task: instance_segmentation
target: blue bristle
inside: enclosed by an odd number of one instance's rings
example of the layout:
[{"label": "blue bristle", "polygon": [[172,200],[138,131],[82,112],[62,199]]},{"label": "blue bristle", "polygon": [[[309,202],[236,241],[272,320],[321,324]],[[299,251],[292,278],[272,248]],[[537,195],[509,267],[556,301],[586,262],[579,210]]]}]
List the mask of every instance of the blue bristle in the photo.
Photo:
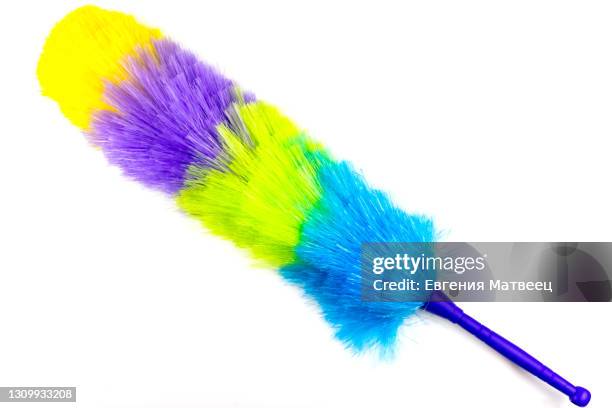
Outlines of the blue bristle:
[{"label": "blue bristle", "polygon": [[432,221],[422,216],[408,214],[394,206],[386,194],[369,187],[361,176],[346,162],[335,163],[331,162],[320,170],[319,179],[324,193],[314,209],[309,214],[303,227],[300,242],[296,250],[299,261],[281,270],[286,279],[302,287],[306,295],[316,300],[325,318],[332,326],[338,339],[357,353],[374,347],[386,355],[392,352],[399,328],[408,317],[412,315],[422,306],[422,302],[380,302],[364,301],[362,297],[361,261],[361,244],[369,242],[431,242],[436,239]]}]

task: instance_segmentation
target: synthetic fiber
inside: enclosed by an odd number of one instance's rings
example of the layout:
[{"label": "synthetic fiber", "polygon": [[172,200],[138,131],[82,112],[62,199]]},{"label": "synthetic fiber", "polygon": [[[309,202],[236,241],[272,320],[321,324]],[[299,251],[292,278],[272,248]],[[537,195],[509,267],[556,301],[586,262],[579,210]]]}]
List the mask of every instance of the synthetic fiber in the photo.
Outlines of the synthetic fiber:
[{"label": "synthetic fiber", "polygon": [[99,147],[111,163],[121,168],[127,176],[175,197],[179,208],[197,219],[210,231],[233,242],[250,253],[258,262],[277,269],[285,280],[300,287],[308,298],[314,301],[340,341],[355,352],[375,349],[386,354],[394,348],[399,327],[423,305],[419,302],[367,302],[361,299],[360,278],[361,248],[365,242],[429,242],[437,239],[432,221],[424,216],[406,213],[395,206],[384,192],[371,188],[350,164],[337,160],[274,106],[261,101],[154,29],[142,25],[130,16],[87,5],[70,13],[52,29],[40,58],[37,72],[42,91],[57,102],[65,116],[82,129],[93,144]]}]

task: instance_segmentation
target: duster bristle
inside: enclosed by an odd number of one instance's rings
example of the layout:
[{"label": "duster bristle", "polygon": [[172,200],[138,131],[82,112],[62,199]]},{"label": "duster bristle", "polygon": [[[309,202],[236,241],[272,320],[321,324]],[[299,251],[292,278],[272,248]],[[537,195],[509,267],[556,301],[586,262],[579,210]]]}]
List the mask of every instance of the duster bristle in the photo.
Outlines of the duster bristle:
[{"label": "duster bristle", "polygon": [[425,217],[408,214],[395,207],[384,193],[371,189],[348,163],[335,161],[328,152],[274,107],[255,98],[155,30],[140,25],[130,16],[93,7],[85,7],[72,12],[54,28],[40,58],[38,76],[44,93],[57,101],[66,116],[85,131],[89,138],[102,149],[110,162],[120,167],[130,177],[175,196],[179,207],[199,220],[214,233],[231,240],[251,253],[255,259],[280,270],[284,278],[301,287],[308,296],[316,301],[340,340],[355,352],[377,347],[385,353],[393,348],[399,326],[420,307],[422,303],[365,302],[361,298],[360,275],[361,245],[366,242],[428,242],[436,239],[432,222]]},{"label": "duster bristle", "polygon": [[92,113],[97,110],[107,108],[103,101],[104,81],[119,82],[128,77],[119,61],[130,55],[134,55],[136,48],[149,48],[152,40],[162,37],[160,30],[141,25],[131,16],[119,12],[109,11],[93,6],[85,6],[75,10],[64,17],[53,29],[48,37],[38,63],[37,73],[43,94],[57,101],[64,115],[77,126],[83,129],[89,129]]},{"label": "duster bristle", "polygon": [[188,181],[178,198],[179,206],[200,220],[215,233],[230,239],[241,247],[250,249],[255,257],[267,262],[274,267],[280,267],[295,261],[295,248],[300,238],[300,228],[303,224],[306,216],[321,196],[322,191],[317,179],[317,173],[320,163],[312,158],[312,153],[321,148],[308,140],[292,122],[271,106],[261,102],[236,107],[236,112],[244,126],[244,134],[240,135],[223,126],[222,133],[228,164],[228,169],[207,171],[200,175],[198,166],[192,170],[194,178]]}]

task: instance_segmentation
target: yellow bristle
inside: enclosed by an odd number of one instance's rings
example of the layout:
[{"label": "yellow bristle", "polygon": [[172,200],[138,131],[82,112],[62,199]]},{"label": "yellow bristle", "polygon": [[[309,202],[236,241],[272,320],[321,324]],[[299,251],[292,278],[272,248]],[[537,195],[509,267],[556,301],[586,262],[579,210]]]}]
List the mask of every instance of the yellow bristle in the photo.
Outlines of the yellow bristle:
[{"label": "yellow bristle", "polygon": [[37,74],[43,94],[55,100],[59,105],[64,115],[77,126],[86,131],[89,127],[92,115],[96,110],[109,108],[103,101],[104,81],[116,82],[126,78],[126,73],[121,63],[128,55],[134,55],[138,48],[151,48],[151,41],[162,37],[160,30],[141,25],[132,16],[118,12],[109,11],[93,6],[85,6],[75,10],[63,18],[53,29],[47,39],[38,63]]}]

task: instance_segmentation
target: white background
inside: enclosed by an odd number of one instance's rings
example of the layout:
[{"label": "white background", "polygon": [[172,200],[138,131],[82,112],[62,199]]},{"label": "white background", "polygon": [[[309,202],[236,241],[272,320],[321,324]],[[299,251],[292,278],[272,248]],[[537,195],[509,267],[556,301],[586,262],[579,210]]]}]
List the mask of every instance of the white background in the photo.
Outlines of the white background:
[{"label": "white background", "polygon": [[[60,113],[55,104],[40,96],[34,68],[45,37],[53,23],[82,2],[8,2],[0,13],[1,73],[0,172],[2,192],[0,207],[0,386],[77,386],[80,407],[439,407],[569,407],[566,397],[516,368],[466,334],[439,319],[424,315],[404,328],[398,357],[392,362],[353,356],[337,343],[315,309],[271,271],[254,268],[248,258],[177,211],[172,200],[121,177]],[[374,185],[386,189],[403,208],[432,215],[449,240],[492,241],[612,241],[610,137],[612,133],[612,6],[606,2],[526,1],[331,2],[175,1],[100,1],[96,4],[136,14],[144,22],[157,26],[266,100],[276,103],[340,157],[353,161]],[[610,371],[611,304],[471,304],[463,308],[528,350],[571,381],[592,389],[594,407],[612,407]]]}]

